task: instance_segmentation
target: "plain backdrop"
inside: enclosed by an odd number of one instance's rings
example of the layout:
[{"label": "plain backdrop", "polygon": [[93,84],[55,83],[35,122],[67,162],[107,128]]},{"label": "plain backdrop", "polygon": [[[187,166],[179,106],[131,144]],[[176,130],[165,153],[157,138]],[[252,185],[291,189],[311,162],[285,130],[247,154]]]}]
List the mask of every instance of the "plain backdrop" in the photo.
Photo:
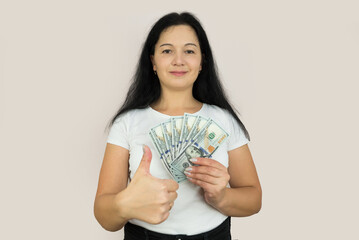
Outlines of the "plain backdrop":
[{"label": "plain backdrop", "polygon": [[0,239],[122,239],[123,231],[109,232],[103,229],[93,215],[93,205],[107,137],[106,126],[121,105],[139,57],[140,50],[150,28],[162,16],[170,12],[190,11],[198,17],[207,33],[225,89],[251,136],[250,146],[263,190],[263,204],[260,213],[249,217],[232,218],[232,239],[258,240],[262,239],[291,240],[314,239],[359,239],[358,230],[358,149],[359,15],[359,4],[357,0],[245,1],[105,1],[66,0],[58,1],[1,1],[0,3],[0,159],[0,211]]}]

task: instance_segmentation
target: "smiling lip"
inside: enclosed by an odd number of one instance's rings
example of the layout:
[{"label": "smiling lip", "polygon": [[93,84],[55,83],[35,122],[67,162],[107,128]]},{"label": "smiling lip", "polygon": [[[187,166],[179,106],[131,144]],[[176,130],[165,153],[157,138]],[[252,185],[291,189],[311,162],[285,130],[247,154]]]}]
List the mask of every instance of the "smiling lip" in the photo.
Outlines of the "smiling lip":
[{"label": "smiling lip", "polygon": [[170,72],[170,73],[176,76],[181,76],[187,73],[188,72],[182,71],[174,71]]}]

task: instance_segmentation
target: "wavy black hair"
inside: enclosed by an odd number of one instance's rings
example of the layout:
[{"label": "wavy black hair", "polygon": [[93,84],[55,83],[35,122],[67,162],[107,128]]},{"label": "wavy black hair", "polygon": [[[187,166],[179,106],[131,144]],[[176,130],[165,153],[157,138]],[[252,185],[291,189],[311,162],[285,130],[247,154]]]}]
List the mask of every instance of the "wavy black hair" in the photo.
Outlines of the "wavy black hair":
[{"label": "wavy black hair", "polygon": [[[182,25],[187,25],[193,28],[197,36],[202,54],[202,69],[194,83],[192,93],[194,98],[200,102],[215,105],[229,111],[240,125],[248,140],[250,140],[249,134],[245,127],[234,111],[227,98],[218,76],[218,70],[212,54],[211,48],[206,34],[199,21],[194,15],[188,12],[184,12],[180,13],[172,12],[159,19],[152,27],[143,46],[143,48],[128,92],[125,101],[111,121],[109,127],[111,127],[118,116],[132,109],[144,109],[159,99],[161,92],[161,86],[158,78],[154,73],[150,55],[154,55],[155,46],[162,32],[171,26]],[[239,115],[241,114],[237,111]]]}]

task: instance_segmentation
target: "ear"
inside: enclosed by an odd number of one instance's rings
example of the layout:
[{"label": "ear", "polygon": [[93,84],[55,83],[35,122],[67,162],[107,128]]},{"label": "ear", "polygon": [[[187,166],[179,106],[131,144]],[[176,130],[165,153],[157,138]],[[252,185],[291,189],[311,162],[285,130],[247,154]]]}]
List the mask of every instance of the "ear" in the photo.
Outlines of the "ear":
[{"label": "ear", "polygon": [[156,67],[154,61],[154,56],[152,55],[150,55],[150,58],[153,66],[153,70],[156,71]]}]

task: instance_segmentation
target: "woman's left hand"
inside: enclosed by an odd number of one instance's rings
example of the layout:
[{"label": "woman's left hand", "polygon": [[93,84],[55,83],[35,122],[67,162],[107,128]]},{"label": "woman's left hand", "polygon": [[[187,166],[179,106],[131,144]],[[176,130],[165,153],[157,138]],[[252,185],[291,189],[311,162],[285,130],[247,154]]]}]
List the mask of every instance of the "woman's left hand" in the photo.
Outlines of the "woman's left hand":
[{"label": "woman's left hand", "polygon": [[209,158],[194,158],[198,161],[191,161],[195,164],[200,166],[191,166],[186,169],[185,173],[189,181],[201,187],[204,191],[204,197],[206,202],[216,208],[220,204],[224,197],[226,188],[230,178],[229,174],[226,167],[217,161]]}]

